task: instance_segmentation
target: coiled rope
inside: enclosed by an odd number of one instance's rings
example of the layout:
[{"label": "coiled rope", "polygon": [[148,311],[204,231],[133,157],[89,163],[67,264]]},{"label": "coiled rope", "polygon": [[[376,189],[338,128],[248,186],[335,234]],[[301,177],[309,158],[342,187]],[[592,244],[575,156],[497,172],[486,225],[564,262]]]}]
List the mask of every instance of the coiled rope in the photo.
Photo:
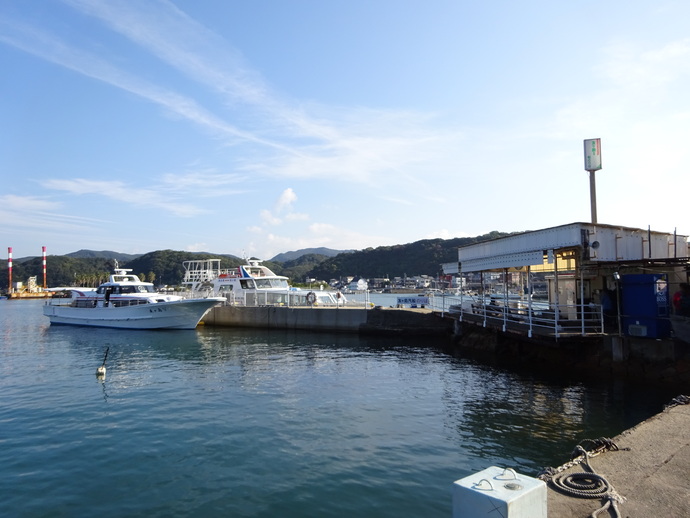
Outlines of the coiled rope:
[{"label": "coiled rope", "polygon": [[[543,469],[538,478],[550,482],[555,489],[566,495],[580,498],[595,499],[605,499],[604,504],[590,515],[590,518],[595,518],[601,513],[611,508],[616,518],[621,518],[617,505],[624,502],[625,498],[619,495],[607,479],[603,476],[596,473],[589,463],[589,459],[605,451],[616,451],[620,449],[611,439],[605,438],[595,440],[586,440],[577,445],[571,457],[571,461],[556,469],[550,468]],[[587,471],[582,472],[564,473],[568,469],[578,464],[583,465]],[[584,443],[591,443],[595,446],[590,452],[581,445]]]},{"label": "coiled rope", "polygon": [[671,400],[666,406],[665,404],[664,410],[668,410],[670,408],[681,405],[685,405],[690,404],[690,396],[684,395],[679,395]]}]

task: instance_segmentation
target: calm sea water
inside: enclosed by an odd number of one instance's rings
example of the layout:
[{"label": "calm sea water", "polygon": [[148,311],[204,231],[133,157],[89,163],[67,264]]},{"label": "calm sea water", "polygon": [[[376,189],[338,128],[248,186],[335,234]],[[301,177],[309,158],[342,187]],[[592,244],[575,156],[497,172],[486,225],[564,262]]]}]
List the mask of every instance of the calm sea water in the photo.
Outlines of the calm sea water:
[{"label": "calm sea water", "polygon": [[[580,439],[613,436],[660,410],[676,393],[606,381],[596,384],[561,379],[553,380],[500,370],[451,355],[445,345],[422,338],[364,338],[359,336],[203,328],[196,331],[151,332],[49,326],[38,301],[0,301],[0,517],[207,517],[226,516],[249,517],[450,517],[452,481],[493,465],[510,467],[533,477],[542,466],[562,464]],[[108,346],[107,377],[100,382],[94,374]]]}]

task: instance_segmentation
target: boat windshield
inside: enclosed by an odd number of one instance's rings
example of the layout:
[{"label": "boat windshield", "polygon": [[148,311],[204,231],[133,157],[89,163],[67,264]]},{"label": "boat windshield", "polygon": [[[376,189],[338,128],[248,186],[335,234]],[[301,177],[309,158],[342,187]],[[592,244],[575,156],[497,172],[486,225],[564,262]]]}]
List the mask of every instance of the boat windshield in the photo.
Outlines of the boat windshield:
[{"label": "boat windshield", "polygon": [[[124,285],[120,286],[115,286],[107,287],[110,289],[110,293],[115,294],[145,293],[156,293],[156,291],[152,285]],[[95,291],[99,294],[105,294],[107,290],[105,286],[101,286]]]},{"label": "boat windshield", "polygon": [[256,279],[256,284],[257,288],[262,289],[278,288],[283,289],[288,289],[288,284],[286,279],[267,279]]}]

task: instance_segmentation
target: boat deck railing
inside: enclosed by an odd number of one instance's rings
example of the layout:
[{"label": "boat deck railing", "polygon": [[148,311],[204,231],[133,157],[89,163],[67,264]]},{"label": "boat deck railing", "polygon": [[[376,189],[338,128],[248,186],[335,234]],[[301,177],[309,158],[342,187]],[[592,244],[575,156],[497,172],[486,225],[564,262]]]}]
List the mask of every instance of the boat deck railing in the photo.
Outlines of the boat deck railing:
[{"label": "boat deck railing", "polygon": [[199,292],[183,292],[175,293],[187,298],[218,296],[226,298],[225,305],[248,307],[342,307],[364,306],[347,300],[343,297],[339,300],[335,294],[318,291],[298,290],[266,290],[268,291],[253,292],[237,295],[232,292],[225,292],[215,293],[211,291]]}]

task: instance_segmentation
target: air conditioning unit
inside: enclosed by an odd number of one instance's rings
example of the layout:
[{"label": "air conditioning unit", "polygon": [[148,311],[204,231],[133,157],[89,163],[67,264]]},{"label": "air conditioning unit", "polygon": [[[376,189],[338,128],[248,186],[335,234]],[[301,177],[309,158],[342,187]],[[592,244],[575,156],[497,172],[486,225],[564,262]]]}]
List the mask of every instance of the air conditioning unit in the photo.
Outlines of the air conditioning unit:
[{"label": "air conditioning unit", "polygon": [[644,337],[648,335],[647,326],[638,324],[630,324],[628,327],[628,335],[638,337]]}]

